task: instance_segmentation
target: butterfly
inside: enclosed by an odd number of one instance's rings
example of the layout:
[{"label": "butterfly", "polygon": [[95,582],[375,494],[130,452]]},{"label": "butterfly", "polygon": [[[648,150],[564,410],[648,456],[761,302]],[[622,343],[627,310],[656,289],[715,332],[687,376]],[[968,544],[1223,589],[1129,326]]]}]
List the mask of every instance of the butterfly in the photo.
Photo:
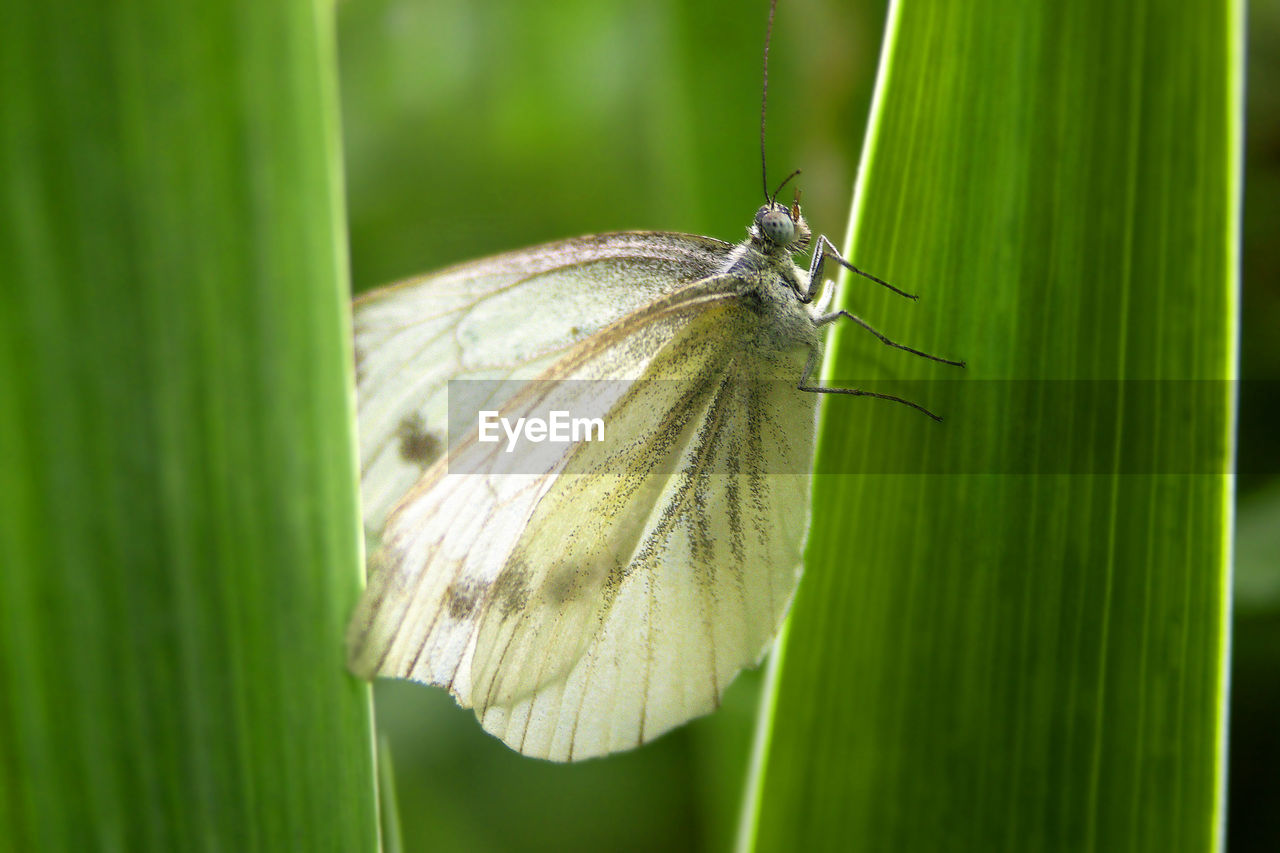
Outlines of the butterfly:
[{"label": "butterfly", "polygon": [[[935,415],[909,400],[856,389],[823,387],[813,380],[831,323],[851,319],[891,347],[959,366],[892,341],[853,314],[832,308],[835,291],[823,278],[829,261],[910,297],[846,261],[826,237],[814,239],[798,201],[779,203],[765,182],[765,197],[740,244],[680,233],[626,232],[581,237],[470,262],[369,293],[353,303],[364,526],[377,543],[369,562],[369,582],[348,629],[348,667],[361,677],[399,677],[444,687],[494,735],[525,755],[566,762],[630,749],[715,708],[736,673],[761,661],[783,621],[801,575],[819,393],[880,397]],[[484,441],[479,422],[448,430],[453,396],[479,397],[463,409],[499,413],[511,423],[555,410],[598,413],[611,440],[547,442],[516,467],[500,442]],[[813,245],[807,269],[794,260]]]}]

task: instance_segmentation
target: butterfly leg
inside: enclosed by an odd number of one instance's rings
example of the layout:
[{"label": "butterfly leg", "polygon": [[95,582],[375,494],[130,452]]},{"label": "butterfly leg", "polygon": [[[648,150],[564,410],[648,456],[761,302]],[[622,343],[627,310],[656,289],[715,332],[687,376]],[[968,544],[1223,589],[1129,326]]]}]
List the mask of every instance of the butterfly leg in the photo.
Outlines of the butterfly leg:
[{"label": "butterfly leg", "polygon": [[900,295],[915,300],[918,296],[903,291],[883,280],[859,269],[844,258],[829,239],[824,234],[817,237],[817,246],[813,254],[809,272],[808,291],[800,296],[803,303],[810,303],[817,296],[823,284],[823,270],[825,261],[829,258],[854,273],[877,283]]},{"label": "butterfly leg", "polygon": [[845,310],[839,310],[819,317],[816,322],[819,327],[832,322],[842,317],[850,319],[888,346],[899,349],[924,358],[953,366],[966,367],[966,362],[947,359],[926,353],[893,341],[881,333],[861,318]]},{"label": "butterfly leg", "polygon": [[817,385],[810,385],[809,380],[818,359],[820,352],[819,347],[814,347],[810,351],[802,376],[797,386],[799,390],[806,392],[840,394],[851,396],[860,396],[871,397],[899,403],[921,412],[936,421],[942,422],[942,417],[934,413],[920,405],[900,397],[859,389],[833,388]]}]

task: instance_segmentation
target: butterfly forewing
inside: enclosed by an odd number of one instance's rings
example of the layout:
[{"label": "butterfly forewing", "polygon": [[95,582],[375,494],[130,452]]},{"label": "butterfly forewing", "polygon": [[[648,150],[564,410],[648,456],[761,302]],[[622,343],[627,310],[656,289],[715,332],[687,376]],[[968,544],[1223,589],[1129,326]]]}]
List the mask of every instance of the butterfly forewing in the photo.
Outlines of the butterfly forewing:
[{"label": "butterfly forewing", "polygon": [[[569,240],[465,264],[376,291],[355,301],[354,316],[362,488],[366,531],[376,537],[392,507],[447,449],[445,388],[449,379],[531,378],[545,370],[578,343],[620,318],[689,283],[713,274],[723,260],[728,244],[708,238],[665,232],[624,232]],[[502,398],[487,401],[496,410]]]},{"label": "butterfly forewing", "polygon": [[[371,558],[370,584],[352,624],[352,668],[362,675],[399,675],[433,683],[448,683],[468,705],[469,666],[457,639],[456,614],[463,614],[469,626],[494,594],[493,584],[534,507],[563,467],[570,449],[562,444],[559,456],[539,457],[540,470],[514,472],[500,445],[479,443],[474,432],[449,455],[433,465],[408,492],[382,530],[381,547]],[[570,398],[577,392],[594,392],[598,396],[626,388],[617,381],[643,375],[649,360],[699,308],[687,299],[675,306],[661,299],[635,315],[612,334],[588,338],[565,355],[539,384],[520,386],[526,392],[503,408],[504,415],[519,417],[529,408],[547,404],[545,389],[554,389],[562,406],[579,409]]]}]

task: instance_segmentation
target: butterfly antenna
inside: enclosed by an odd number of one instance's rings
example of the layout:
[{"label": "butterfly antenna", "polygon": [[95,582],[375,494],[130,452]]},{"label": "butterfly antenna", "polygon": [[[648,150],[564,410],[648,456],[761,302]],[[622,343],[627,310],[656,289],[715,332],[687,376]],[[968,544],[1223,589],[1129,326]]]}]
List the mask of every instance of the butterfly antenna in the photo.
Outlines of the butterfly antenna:
[{"label": "butterfly antenna", "polygon": [[801,173],[801,169],[796,169],[782,181],[774,192],[771,198],[768,199],[770,204],[771,205],[775,204],[777,196],[785,185]]},{"label": "butterfly antenna", "polygon": [[766,131],[767,98],[768,76],[768,58],[771,35],[777,0],[771,0],[763,54],[763,73],[760,142],[762,166],[762,185],[766,203],[771,203],[768,187],[766,149],[765,143]]}]

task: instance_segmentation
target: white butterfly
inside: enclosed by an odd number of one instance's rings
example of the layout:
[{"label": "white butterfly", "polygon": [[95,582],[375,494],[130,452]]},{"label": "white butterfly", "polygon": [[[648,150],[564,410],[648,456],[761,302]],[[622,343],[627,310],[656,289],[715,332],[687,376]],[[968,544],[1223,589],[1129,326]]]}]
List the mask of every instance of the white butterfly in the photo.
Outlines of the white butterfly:
[{"label": "white butterfly", "polygon": [[[716,707],[724,690],[742,668],[759,663],[781,624],[798,583],[807,528],[817,393],[821,391],[901,399],[852,389],[827,389],[810,384],[829,322],[848,316],[894,347],[934,358],[894,343],[846,312],[829,310],[835,288],[824,288],[823,264],[832,259],[863,276],[821,236],[807,272],[792,260],[812,239],[797,199],[789,208],[770,200],[757,211],[747,239],[738,245],[677,233],[635,232],[583,237],[469,263],[368,294],[354,304],[365,525],[381,542],[370,561],[370,581],[349,629],[349,663],[358,675],[402,677],[446,687],[492,733],[525,755],[572,761],[636,746]],[[513,418],[554,407],[595,407],[604,413],[613,442],[570,442],[542,452],[536,469],[512,472],[500,444],[481,443],[474,430],[448,447],[446,393],[449,379],[537,380],[483,386],[489,407]]]}]

